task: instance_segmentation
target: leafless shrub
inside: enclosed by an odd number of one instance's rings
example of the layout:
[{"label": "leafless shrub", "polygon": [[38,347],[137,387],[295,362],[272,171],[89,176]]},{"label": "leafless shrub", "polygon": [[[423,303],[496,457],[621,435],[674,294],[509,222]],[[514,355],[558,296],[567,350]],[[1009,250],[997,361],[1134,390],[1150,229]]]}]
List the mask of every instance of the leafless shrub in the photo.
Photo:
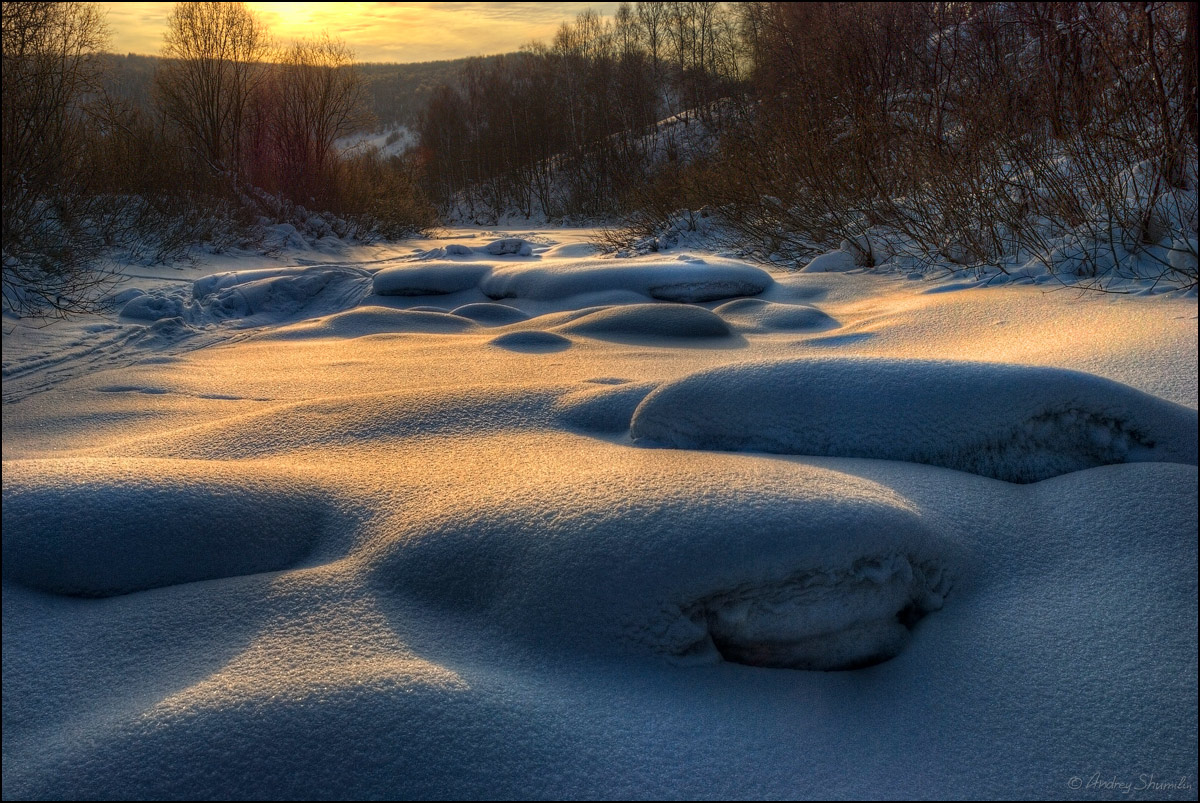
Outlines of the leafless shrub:
[{"label": "leafless shrub", "polygon": [[1000,266],[1036,262],[1051,271],[1106,278],[1136,269],[1187,284],[1196,282],[1195,6],[1181,3],[886,4],[882,3],[780,4],[742,4],[742,40],[754,63],[754,90],[741,98],[735,124],[726,128],[719,170],[706,169],[707,202],[716,205],[747,248],[764,250],[847,247],[867,266],[897,253],[928,262]]},{"label": "leafless shrub", "polygon": [[3,3],[3,128],[0,145],[3,149],[3,295],[5,308],[20,313],[63,313],[87,307],[110,279],[108,272],[91,270],[102,248],[105,223],[121,213],[109,200],[95,198],[80,187],[88,171],[84,158],[89,118],[83,101],[99,86],[95,52],[107,38],[98,7],[89,3]]}]

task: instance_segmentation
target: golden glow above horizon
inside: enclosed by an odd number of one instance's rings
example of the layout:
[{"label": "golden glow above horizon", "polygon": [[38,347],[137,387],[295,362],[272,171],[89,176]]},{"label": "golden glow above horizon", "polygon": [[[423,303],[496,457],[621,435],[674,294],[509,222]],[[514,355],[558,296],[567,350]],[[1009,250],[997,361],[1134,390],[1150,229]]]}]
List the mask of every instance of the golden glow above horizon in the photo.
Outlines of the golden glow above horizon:
[{"label": "golden glow above horizon", "polygon": [[[346,41],[359,61],[388,62],[418,62],[515,51],[535,39],[548,40],[560,24],[588,7],[608,16],[615,12],[617,3],[414,2],[410,3],[367,2],[251,2],[246,4],[263,18],[274,37],[282,41],[326,33]],[[106,12],[112,35],[110,49],[117,53],[159,54],[167,19],[174,4],[169,2],[100,3]]]}]

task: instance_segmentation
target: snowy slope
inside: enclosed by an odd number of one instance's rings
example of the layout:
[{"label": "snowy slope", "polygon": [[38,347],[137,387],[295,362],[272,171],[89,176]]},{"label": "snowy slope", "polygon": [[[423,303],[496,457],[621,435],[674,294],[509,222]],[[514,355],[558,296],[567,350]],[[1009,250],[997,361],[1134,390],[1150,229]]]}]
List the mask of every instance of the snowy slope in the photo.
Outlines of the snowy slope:
[{"label": "snowy slope", "polygon": [[438,240],[333,253],[227,260],[146,276],[111,314],[40,329],[5,320],[3,440],[4,798],[757,797],[1196,798],[1197,636],[1196,298],[1047,294],[1039,286],[973,287],[853,273],[773,273],[701,250],[625,260],[597,258],[584,231],[496,232],[453,230]]}]

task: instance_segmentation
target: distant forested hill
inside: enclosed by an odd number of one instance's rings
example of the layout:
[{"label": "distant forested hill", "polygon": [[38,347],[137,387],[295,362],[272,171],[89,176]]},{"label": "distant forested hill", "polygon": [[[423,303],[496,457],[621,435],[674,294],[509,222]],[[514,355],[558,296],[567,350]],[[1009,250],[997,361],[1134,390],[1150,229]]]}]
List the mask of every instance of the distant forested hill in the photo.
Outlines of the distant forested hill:
[{"label": "distant forested hill", "polygon": [[[457,84],[463,68],[469,59],[452,60],[405,64],[381,63],[365,63],[357,65],[367,80],[369,103],[378,120],[380,130],[390,129],[402,125],[414,128],[433,91],[441,84]],[[484,61],[489,62],[498,57],[488,57]]]},{"label": "distant forested hill", "polygon": [[[367,81],[368,104],[378,121],[377,130],[389,130],[401,125],[414,128],[434,89],[441,84],[456,84],[467,59],[404,64],[384,63],[363,63],[356,65]],[[112,93],[136,106],[149,107],[154,74],[159,60],[157,56],[105,54],[106,88]]]}]

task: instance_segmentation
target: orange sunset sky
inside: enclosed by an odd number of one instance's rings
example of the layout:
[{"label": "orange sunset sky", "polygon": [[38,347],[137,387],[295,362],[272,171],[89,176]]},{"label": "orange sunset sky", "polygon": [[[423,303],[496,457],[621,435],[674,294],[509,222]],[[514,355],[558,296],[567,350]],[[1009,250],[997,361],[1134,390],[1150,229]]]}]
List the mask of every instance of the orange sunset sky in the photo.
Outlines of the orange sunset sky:
[{"label": "orange sunset sky", "polygon": [[[358,61],[393,62],[418,62],[515,51],[533,39],[549,39],[560,23],[588,7],[610,16],[619,3],[423,2],[252,2],[247,4],[264,18],[275,37],[284,40],[326,32],[349,43]],[[172,2],[116,2],[99,4],[105,10],[112,35],[110,50],[119,53],[158,54]]]}]

